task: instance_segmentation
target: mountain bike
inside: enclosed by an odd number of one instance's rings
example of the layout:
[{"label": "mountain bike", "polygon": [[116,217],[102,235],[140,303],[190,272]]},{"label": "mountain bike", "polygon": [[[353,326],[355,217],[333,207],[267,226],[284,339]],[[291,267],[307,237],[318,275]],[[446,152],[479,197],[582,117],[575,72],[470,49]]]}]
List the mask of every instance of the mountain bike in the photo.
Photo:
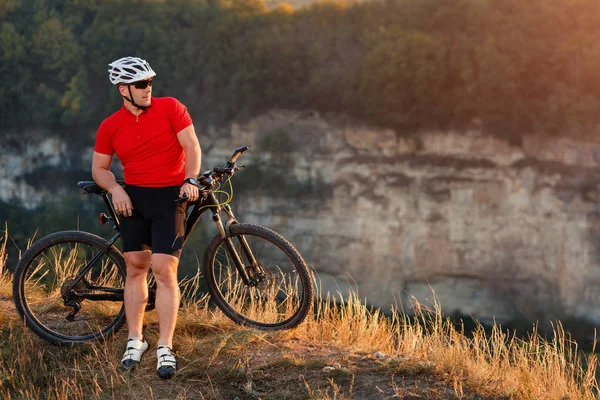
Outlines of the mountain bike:
[{"label": "mountain bike", "polygon": [[[236,219],[229,204],[233,196],[231,179],[242,166],[236,164],[237,159],[248,147],[244,146],[236,149],[225,165],[203,173],[198,177],[199,199],[186,205],[184,244],[204,211],[210,211],[218,232],[207,245],[202,258],[203,276],[213,303],[229,318],[239,324],[263,330],[290,329],[301,323],[312,309],[314,293],[312,278],[306,263],[295,247],[279,234],[265,227],[241,223]],[[104,339],[116,333],[125,323],[124,300],[124,284],[126,277],[126,265],[122,252],[114,245],[119,238],[119,219],[105,190],[92,181],[82,181],[77,184],[85,193],[99,195],[103,199],[109,214],[99,214],[102,226],[112,220],[116,233],[109,241],[86,231],[64,231],[51,234],[36,241],[24,252],[15,269],[13,285],[13,295],[17,310],[30,329],[43,339],[56,345],[67,345]],[[153,309],[156,286],[150,275],[148,311]],[[222,185],[229,183],[230,192],[221,189]]]}]

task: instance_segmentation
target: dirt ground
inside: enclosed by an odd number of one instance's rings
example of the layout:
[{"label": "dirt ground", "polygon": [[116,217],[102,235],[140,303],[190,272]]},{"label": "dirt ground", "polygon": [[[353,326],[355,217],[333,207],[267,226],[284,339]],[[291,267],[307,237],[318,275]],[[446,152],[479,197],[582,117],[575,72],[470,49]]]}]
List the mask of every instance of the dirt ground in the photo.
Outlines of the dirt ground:
[{"label": "dirt ground", "polygon": [[[226,399],[230,400],[285,399],[348,399],[371,400],[396,399],[485,399],[469,393],[465,389],[457,391],[453,384],[435,372],[435,365],[411,360],[407,357],[392,358],[381,355],[361,353],[330,344],[308,343],[289,335],[279,335],[265,336],[256,331],[243,329],[226,332],[213,332],[208,329],[197,332],[198,340],[184,351],[178,351],[178,375],[170,381],[162,381],[155,376],[156,356],[150,352],[145,356],[137,370],[130,372],[121,372],[125,385],[116,393],[108,387],[105,393],[111,397],[134,399]],[[122,333],[107,342],[109,347],[115,351],[107,362],[118,363],[120,357],[119,344],[127,339]],[[0,295],[0,309],[5,316],[9,314],[18,319],[12,298]],[[66,352],[71,350],[44,344],[40,339],[39,344],[49,353]],[[151,324],[146,329],[151,332],[157,328]]]}]

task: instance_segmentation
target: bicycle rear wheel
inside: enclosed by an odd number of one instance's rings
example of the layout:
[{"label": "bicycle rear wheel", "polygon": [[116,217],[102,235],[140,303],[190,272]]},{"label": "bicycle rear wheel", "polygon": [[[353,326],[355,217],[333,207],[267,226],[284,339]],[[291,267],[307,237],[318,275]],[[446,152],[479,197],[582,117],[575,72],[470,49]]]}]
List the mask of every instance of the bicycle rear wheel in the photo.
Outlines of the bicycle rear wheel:
[{"label": "bicycle rear wheel", "polygon": [[[56,345],[69,345],[103,339],[117,332],[125,322],[125,316],[123,304],[123,293],[126,270],[123,255],[115,246],[110,246],[106,240],[90,233],[75,231],[65,231],[49,235],[36,242],[24,253],[15,270],[13,285],[13,297],[18,311],[30,329],[43,339]],[[98,257],[92,268],[80,279],[75,279],[96,255]]]},{"label": "bicycle rear wheel", "polygon": [[[296,249],[285,239],[275,232],[264,227],[247,224],[235,224],[230,226],[232,248],[243,262],[246,273],[254,283],[250,285],[245,284],[236,267],[231,250],[227,248],[226,240],[219,235],[215,236],[208,245],[203,260],[204,274],[208,288],[213,300],[220,309],[236,323],[264,330],[276,330],[293,328],[302,322],[312,308],[313,300],[313,284],[306,263]],[[244,241],[248,246],[243,245]]]}]

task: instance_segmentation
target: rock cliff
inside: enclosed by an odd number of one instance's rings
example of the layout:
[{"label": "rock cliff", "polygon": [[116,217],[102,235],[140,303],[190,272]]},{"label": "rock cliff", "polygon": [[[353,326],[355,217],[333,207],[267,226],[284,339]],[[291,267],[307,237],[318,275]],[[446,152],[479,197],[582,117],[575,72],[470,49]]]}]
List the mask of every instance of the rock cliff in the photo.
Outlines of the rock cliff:
[{"label": "rock cliff", "polygon": [[[309,113],[273,112],[224,130],[199,132],[205,169],[224,163],[234,147],[246,144],[252,149],[242,160],[249,167],[261,165],[261,182],[276,181],[269,191],[248,189],[233,201],[234,210],[246,221],[260,223],[281,232],[296,245],[319,276],[324,291],[345,293],[348,287],[358,288],[359,295],[371,304],[387,308],[394,305],[408,308],[413,296],[426,304],[433,300],[432,288],[445,311],[502,321],[516,316],[530,319],[576,317],[600,324],[600,215],[598,204],[600,169],[600,139],[591,136],[574,138],[529,135],[517,146],[474,130],[466,132],[430,132],[404,137],[390,130],[379,130]],[[59,162],[53,158],[63,150],[61,142],[47,141],[20,154],[5,149],[0,155],[4,173],[0,180],[0,197],[3,201],[35,192],[14,171],[26,171],[33,154],[44,154],[51,166]],[[235,179],[242,183],[244,174]]]},{"label": "rock cliff", "polygon": [[[501,321],[517,317],[528,319],[577,317],[600,323],[600,269],[598,187],[600,175],[600,139],[593,137],[571,139],[528,134],[520,145],[513,145],[477,131],[461,132],[429,132],[407,138],[388,130],[380,130],[324,119],[317,115],[274,113],[256,119],[242,126],[233,125],[226,140],[236,144],[248,144],[264,157],[275,157],[264,144],[274,134],[287,136],[284,156],[299,182],[311,181],[320,189],[303,196],[256,196],[242,209],[248,218],[281,231],[296,244],[316,271],[327,290],[345,293],[348,286],[355,287],[368,302],[385,308],[394,305],[409,308],[413,296],[426,304],[433,301],[432,288],[446,312],[455,312]],[[218,149],[226,149],[232,145],[218,144]]]}]

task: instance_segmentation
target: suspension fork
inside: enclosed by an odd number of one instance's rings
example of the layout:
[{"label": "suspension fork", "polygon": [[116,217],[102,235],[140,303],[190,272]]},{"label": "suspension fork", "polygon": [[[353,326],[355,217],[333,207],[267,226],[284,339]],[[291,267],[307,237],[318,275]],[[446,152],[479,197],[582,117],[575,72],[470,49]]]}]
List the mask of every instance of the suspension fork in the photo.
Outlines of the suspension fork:
[{"label": "suspension fork", "polygon": [[[238,235],[237,238],[246,257],[250,263],[251,267],[256,268],[257,262],[254,256],[246,239],[244,235]],[[229,219],[227,223],[228,231],[230,225],[238,224],[239,223],[233,214],[230,206],[227,203],[224,207],[226,213]]]},{"label": "suspension fork", "polygon": [[[248,275],[242,258],[234,246],[231,236],[229,226],[238,223],[233,214],[229,205],[220,206],[212,192],[209,196],[209,200],[215,204],[213,215],[213,219],[221,236],[224,240],[227,249],[235,264],[237,270],[245,285],[250,286],[256,286],[257,282],[253,279],[250,279]],[[252,267],[256,265],[256,261],[245,238],[239,235],[238,239],[241,245],[243,251]],[[225,227],[220,217],[220,210],[224,210],[227,215],[228,219]]]}]

